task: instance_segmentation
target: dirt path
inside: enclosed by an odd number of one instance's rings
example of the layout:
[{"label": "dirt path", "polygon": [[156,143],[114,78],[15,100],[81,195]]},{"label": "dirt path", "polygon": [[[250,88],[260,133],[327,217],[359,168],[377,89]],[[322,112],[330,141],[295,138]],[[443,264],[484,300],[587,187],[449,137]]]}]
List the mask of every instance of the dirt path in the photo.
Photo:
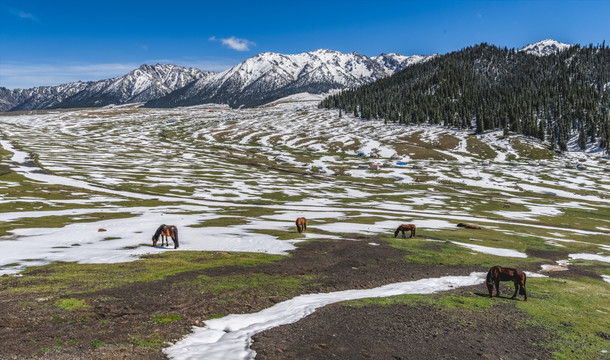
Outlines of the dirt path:
[{"label": "dirt path", "polygon": [[[115,359],[119,358],[140,359],[165,358],[158,349],[163,340],[175,341],[189,332],[192,326],[199,325],[216,314],[247,313],[258,311],[297,295],[291,293],[262,295],[255,290],[238,290],[228,296],[194,290],[188,282],[202,275],[212,278],[256,273],[283,276],[310,276],[313,280],[305,285],[305,293],[326,292],[350,289],[371,288],[390,283],[451,275],[466,275],[473,271],[484,271],[488,269],[472,266],[435,266],[411,264],[404,261],[405,253],[378,240],[361,238],[350,241],[329,240],[303,243],[291,255],[277,262],[248,268],[232,266],[176,274],[160,281],[130,284],[126,286],[76,296],[91,306],[85,309],[58,314],[56,308],[31,305],[46,300],[18,297],[3,299],[0,311],[0,359],[18,359],[28,357],[43,357],[49,359]],[[429,305],[351,308],[338,304],[327,307],[296,323],[273,329],[255,336],[253,347],[262,359],[306,358],[310,359],[409,358],[473,358],[478,357],[498,359],[550,358],[549,353],[536,344],[544,339],[543,331],[524,325],[525,316],[515,306],[502,302],[486,314],[467,310],[448,309]],[[151,320],[154,313],[181,315],[178,321],[161,324]],[[482,286],[461,291],[474,296],[485,292]],[[510,342],[489,339],[511,338]]]}]

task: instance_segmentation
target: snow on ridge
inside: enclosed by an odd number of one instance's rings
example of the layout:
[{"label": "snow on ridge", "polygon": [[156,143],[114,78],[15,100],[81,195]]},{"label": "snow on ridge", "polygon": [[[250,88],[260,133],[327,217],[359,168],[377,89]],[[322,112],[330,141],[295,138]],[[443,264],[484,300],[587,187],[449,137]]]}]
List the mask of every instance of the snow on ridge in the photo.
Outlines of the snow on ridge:
[{"label": "snow on ridge", "polygon": [[563,43],[551,39],[547,39],[531,44],[527,45],[519,50],[526,53],[538,56],[545,56],[557,53],[565,50],[569,48],[573,45]]},{"label": "snow on ridge", "polygon": [[284,54],[272,52],[261,53],[238,64],[220,73],[198,80],[189,93],[194,95],[201,89],[217,89],[223,86],[229,86],[239,91],[243,90],[254,84],[265,83],[271,90],[281,88],[296,82],[325,82],[343,87],[359,86],[379,79],[411,65],[424,61],[430,57],[418,55],[406,56],[394,53],[370,57],[355,52],[347,53],[325,49],[318,49],[313,51],[294,54]]}]

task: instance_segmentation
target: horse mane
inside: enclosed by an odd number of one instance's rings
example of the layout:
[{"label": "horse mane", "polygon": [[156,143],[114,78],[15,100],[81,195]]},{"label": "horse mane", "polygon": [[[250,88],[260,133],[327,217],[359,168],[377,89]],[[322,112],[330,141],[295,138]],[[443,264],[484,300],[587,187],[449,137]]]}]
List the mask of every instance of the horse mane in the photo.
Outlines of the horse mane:
[{"label": "horse mane", "polygon": [[158,228],[155,232],[153,236],[153,239],[157,239],[157,241],[159,237],[163,228],[165,227],[165,224],[163,224],[158,227]]},{"label": "horse mane", "polygon": [[398,226],[398,227],[395,232],[395,236],[396,238],[399,232],[400,232],[401,228],[402,225]]}]

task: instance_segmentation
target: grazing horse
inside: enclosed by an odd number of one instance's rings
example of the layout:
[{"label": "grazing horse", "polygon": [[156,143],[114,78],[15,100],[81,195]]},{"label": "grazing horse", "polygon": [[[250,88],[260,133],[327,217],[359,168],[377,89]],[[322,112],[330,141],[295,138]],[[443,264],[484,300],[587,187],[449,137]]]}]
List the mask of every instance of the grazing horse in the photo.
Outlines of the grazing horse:
[{"label": "grazing horse", "polygon": [[406,238],[406,234],[405,233],[406,231],[410,231],[410,238],[415,236],[416,234],[416,226],[413,224],[402,224],[396,229],[394,237],[396,238],[399,232],[402,232],[402,238]]},{"label": "grazing horse", "polygon": [[179,248],[178,235],[178,230],[176,226],[172,225],[168,225],[162,224],[156,231],[152,237],[153,246],[156,246],[160,236],[161,238],[161,246],[163,246],[165,240],[165,246],[169,245],[168,241],[168,237],[172,238],[174,245],[174,249]]},{"label": "grazing horse", "polygon": [[512,268],[505,268],[498,266],[493,266],[487,274],[486,283],[490,297],[492,297],[494,284],[496,289],[496,297],[499,297],[500,292],[499,289],[499,281],[514,281],[515,291],[511,299],[515,299],[518,291],[520,295],[524,295],[524,301],[527,301],[526,288],[525,290],[526,278],[525,272]]},{"label": "grazing horse", "polygon": [[298,233],[306,232],[307,228],[307,221],[305,217],[300,217],[296,219],[296,225]]},{"label": "grazing horse", "polygon": [[506,202],[503,206],[505,208],[510,208],[510,203]]},{"label": "grazing horse", "polygon": [[459,227],[463,227],[469,229],[481,229],[481,227],[477,225],[468,224],[460,223],[456,225]]}]

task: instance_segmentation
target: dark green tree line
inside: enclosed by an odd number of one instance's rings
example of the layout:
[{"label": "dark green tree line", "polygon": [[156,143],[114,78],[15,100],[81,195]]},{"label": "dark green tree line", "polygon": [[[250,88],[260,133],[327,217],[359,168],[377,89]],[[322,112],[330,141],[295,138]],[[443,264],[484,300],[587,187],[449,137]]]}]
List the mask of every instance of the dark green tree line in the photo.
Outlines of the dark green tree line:
[{"label": "dark green tree line", "polygon": [[578,134],[578,144],[583,148],[590,143],[597,143],[608,150],[610,142],[609,132],[610,90],[610,49],[605,45],[581,47],[577,45],[556,54],[541,57],[510,49],[500,48],[483,43],[441,56],[409,67],[389,77],[361,87],[344,91],[328,97],[320,103],[320,107],[341,109],[345,112],[367,119],[383,119],[387,122],[407,124],[437,124],[461,129],[473,127],[479,133],[487,130],[504,129],[505,133],[512,132],[545,140],[565,151],[571,135]]}]

